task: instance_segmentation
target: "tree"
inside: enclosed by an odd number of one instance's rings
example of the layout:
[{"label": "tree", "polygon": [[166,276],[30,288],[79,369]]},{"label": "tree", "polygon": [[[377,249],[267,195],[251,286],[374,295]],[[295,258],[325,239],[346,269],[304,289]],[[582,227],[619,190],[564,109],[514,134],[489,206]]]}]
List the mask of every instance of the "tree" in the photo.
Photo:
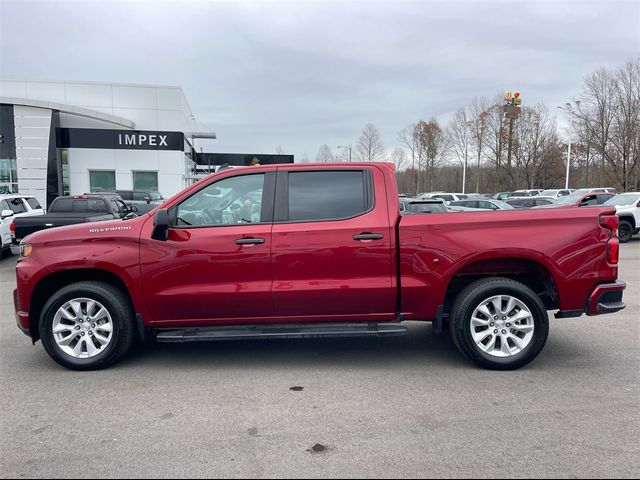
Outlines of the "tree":
[{"label": "tree", "polygon": [[275,150],[275,154],[280,155],[281,155],[285,152],[284,151],[281,145],[276,145]]},{"label": "tree", "polygon": [[419,178],[418,170],[421,160],[421,153],[422,151],[419,140],[419,131],[417,123],[412,123],[398,132],[398,140],[409,152],[411,167],[413,174],[409,177],[415,182],[410,190],[419,193],[418,177]]},{"label": "tree", "polygon": [[365,127],[361,134],[356,146],[356,156],[361,161],[380,161],[383,159],[385,150],[379,133],[375,126],[369,122]]},{"label": "tree", "polygon": [[461,192],[466,193],[466,174],[472,140],[472,132],[471,128],[472,122],[466,108],[464,107],[457,110],[450,122],[446,130],[446,134],[450,150],[463,167],[462,188]]},{"label": "tree", "polygon": [[316,162],[326,163],[334,161],[334,157],[328,145],[326,144],[325,144],[320,147],[318,152],[316,156]]},{"label": "tree", "polygon": [[[418,124],[418,140],[421,153],[419,156],[420,160],[420,167],[426,174],[429,184],[429,190],[433,191],[434,186],[436,169],[440,164],[445,151],[446,143],[445,135],[436,118],[432,118],[429,122],[421,121]],[[420,185],[420,172],[418,172],[418,182]]]},{"label": "tree", "polygon": [[392,151],[390,160],[394,163],[396,167],[396,171],[402,171],[409,167],[410,163],[405,152],[402,148],[397,147]]}]

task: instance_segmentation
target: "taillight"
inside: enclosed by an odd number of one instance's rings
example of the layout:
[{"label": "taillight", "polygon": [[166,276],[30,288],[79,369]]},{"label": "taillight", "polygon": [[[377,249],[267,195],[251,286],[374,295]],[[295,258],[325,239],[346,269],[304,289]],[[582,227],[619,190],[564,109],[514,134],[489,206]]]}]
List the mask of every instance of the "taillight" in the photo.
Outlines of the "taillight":
[{"label": "taillight", "polygon": [[11,222],[10,227],[9,225],[10,232],[12,235],[16,235],[15,234],[16,227],[14,222]]},{"label": "taillight", "polygon": [[607,260],[609,264],[617,265],[619,261],[619,244],[617,232],[619,221],[618,216],[614,214],[612,215],[600,215],[600,225],[606,229],[610,230],[611,234],[610,238],[607,244]]},{"label": "taillight", "polygon": [[610,230],[617,236],[617,231],[619,220],[617,215],[600,215],[600,225]]}]

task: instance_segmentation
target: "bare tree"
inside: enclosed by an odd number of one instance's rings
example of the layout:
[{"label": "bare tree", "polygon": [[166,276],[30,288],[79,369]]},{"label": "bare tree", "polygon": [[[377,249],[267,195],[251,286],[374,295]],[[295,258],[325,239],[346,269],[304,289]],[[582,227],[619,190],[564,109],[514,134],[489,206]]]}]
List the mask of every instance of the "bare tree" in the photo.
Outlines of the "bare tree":
[{"label": "bare tree", "polygon": [[409,167],[410,163],[408,158],[405,152],[402,148],[397,147],[392,151],[390,159],[396,167],[396,171],[402,171]]},{"label": "bare tree", "polygon": [[334,161],[334,157],[331,151],[329,145],[325,144],[320,147],[318,152],[316,156],[316,162],[326,163]]},{"label": "bare tree", "polygon": [[361,134],[356,146],[356,154],[359,160],[364,161],[379,161],[383,159],[385,150],[379,132],[373,124],[369,123],[365,127]]},{"label": "bare tree", "polygon": [[280,155],[284,154],[284,151],[281,145],[276,145],[274,151],[275,149],[275,154]]},{"label": "bare tree", "polygon": [[441,163],[446,147],[446,140],[444,132],[435,118],[432,118],[429,122],[421,121],[418,124],[418,138],[421,151],[420,160],[420,169],[426,174],[429,185],[429,190],[433,191],[434,186],[436,169]]},{"label": "bare tree", "polygon": [[300,163],[310,163],[309,157],[307,152],[304,152],[304,153],[299,162]]},{"label": "bare tree", "polygon": [[462,185],[462,193],[466,193],[466,175],[472,141],[472,129],[471,127],[473,123],[467,110],[464,106],[456,111],[446,130],[446,134],[450,150],[456,159],[459,161],[463,168]]}]

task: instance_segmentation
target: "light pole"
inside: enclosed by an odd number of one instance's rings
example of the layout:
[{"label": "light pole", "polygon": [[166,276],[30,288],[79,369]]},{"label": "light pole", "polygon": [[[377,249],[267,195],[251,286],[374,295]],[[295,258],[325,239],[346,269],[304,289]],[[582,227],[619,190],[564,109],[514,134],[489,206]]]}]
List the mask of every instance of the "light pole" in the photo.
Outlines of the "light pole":
[{"label": "light pole", "polygon": [[[566,170],[565,185],[565,189],[569,189],[570,162],[571,160],[571,149],[572,143],[570,139],[568,143],[567,159]],[[560,106],[556,107],[566,112],[567,111],[564,107]],[[567,108],[571,108],[571,104],[567,103],[566,104]]]},{"label": "light pole", "polygon": [[348,161],[350,162],[352,161],[351,152],[352,148],[351,145],[346,145],[348,146],[337,146],[338,149],[342,149],[344,148],[348,149]]}]

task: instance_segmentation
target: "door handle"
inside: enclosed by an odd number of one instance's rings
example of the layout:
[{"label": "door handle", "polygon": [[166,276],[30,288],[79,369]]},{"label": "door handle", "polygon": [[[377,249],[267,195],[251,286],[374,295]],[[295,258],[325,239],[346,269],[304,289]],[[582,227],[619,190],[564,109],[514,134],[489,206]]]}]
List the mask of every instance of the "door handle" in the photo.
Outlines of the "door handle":
[{"label": "door handle", "polygon": [[265,240],[262,238],[243,238],[235,240],[236,245],[245,245],[260,244],[264,244]]},{"label": "door handle", "polygon": [[375,240],[380,240],[384,238],[384,234],[363,233],[361,234],[355,235],[354,234],[353,239],[358,241]]}]

